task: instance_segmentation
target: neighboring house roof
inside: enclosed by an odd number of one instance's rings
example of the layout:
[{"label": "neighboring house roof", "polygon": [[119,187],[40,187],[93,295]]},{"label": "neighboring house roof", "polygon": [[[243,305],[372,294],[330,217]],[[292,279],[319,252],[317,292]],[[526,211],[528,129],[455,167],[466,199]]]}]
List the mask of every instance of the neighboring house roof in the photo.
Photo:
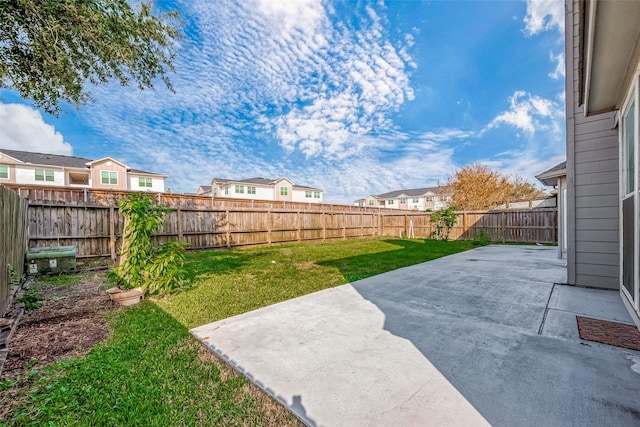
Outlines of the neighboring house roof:
[{"label": "neighboring house roof", "polygon": [[566,170],[566,161],[564,161],[542,173],[535,177],[546,186],[557,186],[557,179],[567,175]]},{"label": "neighboring house roof", "polygon": [[37,153],[33,152],[0,149],[0,152],[5,154],[15,159],[24,163],[64,167],[80,168],[85,169],[87,163],[91,162],[92,160],[80,157],[68,156],[53,154]]},{"label": "neighboring house roof", "polygon": [[198,189],[196,194],[198,194],[198,195],[210,193],[212,190],[212,186],[208,185],[200,185]]},{"label": "neighboring house roof", "polygon": [[[118,161],[108,157],[97,160],[93,160],[79,157],[54,154],[41,153],[22,151],[4,149],[0,149],[0,153],[4,154],[26,164],[29,164],[70,168],[87,169],[89,164],[108,159],[112,160],[126,167],[127,166]],[[128,168],[130,173],[142,174],[166,177],[166,175],[135,169]]]},{"label": "neighboring house roof", "polygon": [[[247,184],[251,184],[269,186],[273,186],[277,182],[283,179],[292,182],[286,178],[279,178],[275,180],[261,177],[255,177],[246,179],[236,180],[217,178],[213,178],[213,182],[214,181],[220,184],[228,184],[232,183]],[[322,189],[311,187],[294,184],[292,183],[294,188],[305,189],[310,190],[323,191]],[[199,186],[202,188],[203,186]]]},{"label": "neighboring house roof", "polygon": [[378,195],[372,196],[380,199],[391,199],[396,198],[400,196],[415,197],[423,196],[427,193],[437,193],[439,187],[427,187],[423,188],[413,189],[398,190]]}]

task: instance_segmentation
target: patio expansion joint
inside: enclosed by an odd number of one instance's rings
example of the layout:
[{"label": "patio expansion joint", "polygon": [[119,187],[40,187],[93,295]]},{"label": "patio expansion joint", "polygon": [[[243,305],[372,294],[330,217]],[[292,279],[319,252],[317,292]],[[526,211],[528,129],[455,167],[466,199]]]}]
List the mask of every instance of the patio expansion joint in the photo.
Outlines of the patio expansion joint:
[{"label": "patio expansion joint", "polygon": [[542,320],[538,330],[538,335],[542,335],[542,334],[546,320],[549,310],[549,306],[552,295],[554,290],[556,286],[556,283],[553,283],[551,290],[550,290],[548,298],[546,303],[544,312]]}]

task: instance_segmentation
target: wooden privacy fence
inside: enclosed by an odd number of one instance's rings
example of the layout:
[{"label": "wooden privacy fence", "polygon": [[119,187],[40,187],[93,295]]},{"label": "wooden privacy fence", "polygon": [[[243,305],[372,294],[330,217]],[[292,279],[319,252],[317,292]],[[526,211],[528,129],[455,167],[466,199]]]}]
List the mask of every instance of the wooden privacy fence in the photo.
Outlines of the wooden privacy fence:
[{"label": "wooden privacy fence", "polygon": [[26,222],[28,210],[28,202],[18,196],[15,192],[0,184],[0,305],[0,316],[5,314],[9,300],[11,281],[10,267],[14,270],[17,277],[21,277],[24,271],[24,261],[27,248],[27,243]]},{"label": "wooden privacy fence", "polygon": [[[449,238],[453,240],[473,240],[482,229],[489,235],[494,242],[539,243],[557,244],[557,208],[542,208],[540,209],[520,210],[474,211],[458,212],[456,223],[451,230]],[[435,227],[431,221],[429,214],[421,213],[388,213],[380,217],[385,236],[425,238],[432,237]]]},{"label": "wooden privacy fence", "polygon": [[[279,243],[354,238],[374,236],[430,238],[435,228],[429,213],[399,213],[388,210],[380,212],[354,212],[310,211],[279,209],[244,209],[240,208],[214,209],[185,209],[179,208],[166,215],[163,228],[153,237],[158,244],[173,240],[189,242],[191,249],[196,250]],[[79,258],[108,257],[115,261],[119,253],[124,222],[115,206],[68,206],[54,204],[32,203],[29,208],[28,219],[29,246],[76,245]],[[459,212],[456,226],[452,230],[451,239],[472,239],[483,228],[495,241],[504,242],[556,243],[556,209],[482,212]]]}]

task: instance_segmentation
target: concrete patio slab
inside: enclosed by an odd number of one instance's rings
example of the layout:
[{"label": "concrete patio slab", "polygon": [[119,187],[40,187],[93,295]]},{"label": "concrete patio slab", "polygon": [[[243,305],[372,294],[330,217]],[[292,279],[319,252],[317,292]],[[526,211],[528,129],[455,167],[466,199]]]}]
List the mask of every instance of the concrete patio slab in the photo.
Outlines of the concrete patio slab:
[{"label": "concrete patio slab", "polygon": [[[577,327],[576,316],[581,316],[634,325],[633,321],[621,300],[619,291],[615,290],[592,289],[558,285],[554,287],[549,301],[547,313],[542,330],[542,335],[554,337],[577,342],[581,341]],[[588,343],[592,345],[604,345],[596,343]]]},{"label": "concrete patio slab", "polygon": [[[628,426],[640,424],[640,352],[601,345],[587,345],[568,336],[567,326],[548,317],[585,311],[579,300],[592,301],[593,295],[576,288],[556,285],[565,281],[564,261],[556,259],[556,248],[529,246],[489,246],[376,276],[351,284],[329,289],[193,329],[192,333],[221,357],[292,410],[308,425],[334,426],[393,425],[527,426],[534,425]],[[606,302],[615,308],[615,298],[605,297]]]}]

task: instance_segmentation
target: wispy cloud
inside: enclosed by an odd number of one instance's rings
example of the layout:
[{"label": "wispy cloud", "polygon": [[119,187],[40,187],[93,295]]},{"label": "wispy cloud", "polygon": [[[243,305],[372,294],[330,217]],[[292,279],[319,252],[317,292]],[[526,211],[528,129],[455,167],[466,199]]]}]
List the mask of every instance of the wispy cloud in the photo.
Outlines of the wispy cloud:
[{"label": "wispy cloud", "polygon": [[527,0],[527,13],[524,19],[526,26],[525,30],[530,36],[547,30],[557,29],[560,33],[564,34],[564,1],[560,0]]},{"label": "wispy cloud", "polygon": [[489,124],[486,129],[491,129],[503,125],[507,125],[512,126],[528,134],[533,134],[538,131],[558,128],[559,124],[563,117],[563,110],[558,104],[551,100],[532,95],[524,91],[516,91],[509,99],[510,106],[509,110],[499,113]]},{"label": "wispy cloud", "polygon": [[[177,73],[173,79],[175,96],[159,86],[155,92],[137,92],[116,87],[97,88],[100,104],[90,106],[91,125],[124,151],[121,155],[132,164],[153,159],[154,168],[168,174],[175,187],[183,191],[193,191],[214,176],[243,177],[258,175],[278,177],[286,173],[308,180],[300,184],[331,186],[331,181],[325,178],[326,170],[310,168],[310,164],[330,163],[339,169],[347,164],[362,164],[381,158],[389,142],[384,136],[394,125],[390,117],[406,102],[415,98],[409,79],[415,66],[408,49],[415,42],[412,35],[390,32],[388,18],[368,5],[349,6],[349,15],[344,15],[339,7],[319,0],[281,1],[259,0],[217,3],[215,9],[208,0],[184,1],[185,14],[193,19],[186,27],[189,42],[175,64]],[[344,194],[353,192],[351,185],[338,188]],[[131,122],[136,123],[135,133],[131,129]]]},{"label": "wispy cloud", "polygon": [[565,58],[564,53],[559,53],[558,55],[554,55],[553,52],[550,52],[550,60],[556,64],[556,67],[553,72],[549,73],[549,77],[554,79],[565,78]]},{"label": "wispy cloud", "polygon": [[49,153],[54,154],[71,155],[73,151],[72,146],[68,143],[64,141],[62,134],[56,131],[54,127],[44,122],[43,118],[40,112],[22,104],[8,104],[0,103],[0,147],[8,149]]}]

